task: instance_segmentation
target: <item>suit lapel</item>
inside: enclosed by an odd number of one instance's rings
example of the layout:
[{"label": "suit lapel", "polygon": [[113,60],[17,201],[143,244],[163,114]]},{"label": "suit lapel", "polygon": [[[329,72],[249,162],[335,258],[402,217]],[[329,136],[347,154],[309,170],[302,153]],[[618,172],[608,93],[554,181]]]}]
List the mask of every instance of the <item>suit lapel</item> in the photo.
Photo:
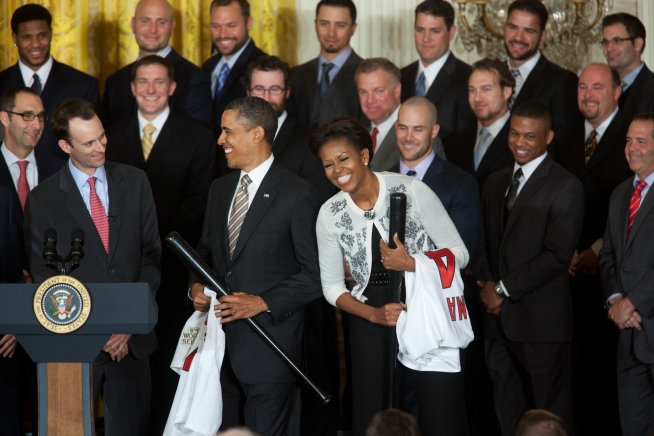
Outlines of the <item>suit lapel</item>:
[{"label": "suit lapel", "polygon": [[415,95],[415,84],[418,68],[419,70],[418,62],[420,61],[416,61],[408,66],[405,71],[401,78],[402,86],[402,101],[404,101],[411,97]]},{"label": "suit lapel", "polygon": [[373,161],[378,168],[381,165],[393,151],[396,147],[396,136],[395,127],[393,126],[388,132],[384,139],[377,149],[373,155]]},{"label": "suit lapel", "polygon": [[447,89],[448,91],[448,85],[451,80],[451,76],[455,73],[456,67],[456,59],[451,52],[446,61],[434,80],[425,97],[433,102],[438,102]]},{"label": "suit lapel", "polygon": [[[133,116],[127,129],[125,132],[125,138],[123,148],[124,146],[131,157],[131,161],[135,163],[135,166],[141,169],[145,168],[145,162],[140,135],[138,116]],[[154,151],[154,147],[152,152]]]},{"label": "suit lapel", "polygon": [[540,84],[541,80],[541,74],[547,62],[547,60],[544,55],[541,54],[541,56],[537,63],[525,81],[518,95],[517,96],[513,106],[514,108],[519,106],[523,102],[529,99],[531,95],[534,88]]},{"label": "suit lapel", "polygon": [[235,171],[226,176],[231,178],[228,183],[226,189],[221,192],[218,200],[218,204],[215,210],[225,214],[225,219],[217,222],[222,223],[218,227],[218,238],[226,264],[230,264],[229,257],[229,245],[228,230],[230,210],[231,204],[238,184],[240,179],[240,171]]},{"label": "suit lapel", "polygon": [[[650,193],[654,194],[654,192],[648,191],[648,194],[642,202],[638,211],[635,219],[630,233],[627,239],[625,250],[627,250],[629,247],[639,229],[639,228],[646,218],[651,211],[654,204],[654,195],[649,195]],[[633,189],[629,197],[629,201],[631,201],[631,195],[633,195]],[[629,206],[627,206],[627,211],[629,210]],[[625,232],[626,235],[626,229]]]},{"label": "suit lapel", "polygon": [[274,140],[272,148],[273,155],[277,158],[279,158],[284,155],[284,151],[288,142],[293,134],[293,128],[295,125],[295,121],[288,113],[284,122],[279,130],[279,132]]},{"label": "suit lapel", "polygon": [[[151,165],[168,151],[175,143],[183,143],[178,136],[181,135],[182,129],[177,128],[177,120],[176,115],[171,112],[168,117],[157,137],[147,161],[145,161],[145,169]],[[141,156],[143,156],[141,151]]]},{"label": "suit lapel", "polygon": [[[352,52],[329,86],[329,87],[323,98],[319,103],[319,107],[325,107],[330,103],[332,99],[342,98],[338,92],[334,92],[335,89],[343,89],[343,87],[348,81],[352,80],[356,67],[358,55],[353,50]],[[314,83],[318,75],[314,75],[313,77]],[[316,69],[316,74],[317,74],[317,67]]]},{"label": "suit lapel", "polygon": [[498,236],[498,240],[503,241],[500,245],[500,250],[501,250],[505,234],[506,234],[504,226],[504,206],[507,189],[511,180],[513,172],[513,165],[502,170],[502,177],[497,184],[490,200],[492,205],[497,205],[492,207],[493,214],[491,222],[495,222],[495,231]]},{"label": "suit lapel", "polygon": [[422,181],[429,186],[434,192],[437,185],[438,186],[443,180],[443,161],[436,155],[426,172],[424,177]]},{"label": "suit lapel", "polygon": [[16,86],[27,86],[24,82],[18,63],[16,63],[11,69],[9,84],[9,87]]},{"label": "suit lapel", "polygon": [[[42,92],[41,98],[46,109],[48,109],[48,103],[56,101],[59,94],[65,87],[65,85],[68,80],[61,72],[61,65],[57,61],[53,59],[53,65]],[[53,111],[55,108],[52,108]]]},{"label": "suit lapel", "polygon": [[[510,119],[507,119],[504,125],[487,150],[482,159],[476,172],[476,176],[479,178],[489,169],[498,157],[508,149],[508,132],[510,128]],[[474,166],[474,145],[473,143],[472,152],[472,161]]]},{"label": "suit lapel", "polygon": [[107,176],[109,200],[109,261],[111,261],[115,253],[120,231],[126,197],[126,193],[120,186],[122,177],[115,167],[109,165],[105,165],[105,169]]},{"label": "suit lapel", "polygon": [[17,197],[17,192],[16,187],[11,176],[6,160],[3,158],[1,158],[2,164],[0,164],[0,186],[4,186],[8,189]]},{"label": "suit lapel", "polygon": [[602,136],[601,140],[599,142],[595,151],[581,172],[579,177],[582,178],[608,154],[614,146],[619,146],[620,137],[619,136],[621,132],[624,119],[621,111],[618,112]]}]

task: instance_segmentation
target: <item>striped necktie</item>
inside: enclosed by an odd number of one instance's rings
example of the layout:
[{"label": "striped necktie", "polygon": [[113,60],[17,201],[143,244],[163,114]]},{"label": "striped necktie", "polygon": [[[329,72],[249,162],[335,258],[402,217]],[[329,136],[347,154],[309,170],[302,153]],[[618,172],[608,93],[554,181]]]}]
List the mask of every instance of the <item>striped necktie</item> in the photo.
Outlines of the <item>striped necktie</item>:
[{"label": "striped necktie", "polygon": [[142,140],[142,151],[146,162],[151,152],[154,145],[154,140],[153,142],[152,134],[156,131],[156,127],[153,124],[149,123],[143,127],[144,134]]},{"label": "striped necktie", "polygon": [[248,210],[249,200],[247,188],[252,182],[249,176],[246,173],[241,179],[240,184],[233,203],[228,228],[229,251],[230,255],[230,260],[232,259],[239,236],[241,228]]},{"label": "striped necktie", "polygon": [[642,198],[642,193],[643,189],[647,186],[647,182],[639,180],[635,188],[630,201],[628,223],[627,236],[629,236],[633,225],[639,210]]},{"label": "striped necktie", "polygon": [[424,70],[420,75],[417,83],[415,89],[415,96],[422,97],[426,96],[426,80],[424,72]]},{"label": "striped necktie", "polygon": [[103,205],[96,191],[96,177],[90,177],[88,181],[90,188],[90,196],[89,200],[90,204],[91,216],[99,235],[106,252],[109,253],[109,224],[107,214]]},{"label": "striped necktie", "polygon": [[333,69],[334,65],[333,63],[327,62],[322,65],[322,73],[321,80],[319,84],[319,96],[321,100],[325,94],[330,85],[331,81],[329,76],[329,72]]}]

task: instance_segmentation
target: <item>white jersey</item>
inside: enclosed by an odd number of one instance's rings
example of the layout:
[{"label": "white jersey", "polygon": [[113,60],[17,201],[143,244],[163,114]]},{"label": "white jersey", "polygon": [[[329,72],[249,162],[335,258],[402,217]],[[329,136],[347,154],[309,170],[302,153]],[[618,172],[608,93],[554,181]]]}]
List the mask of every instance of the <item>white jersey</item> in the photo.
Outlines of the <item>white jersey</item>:
[{"label": "white jersey", "polygon": [[396,329],[399,350],[398,358],[402,364],[408,368],[420,371],[459,372],[461,368],[459,355],[460,349],[465,348],[474,338],[463,293],[463,282],[454,256],[450,250],[442,249],[422,254],[414,255],[416,265],[415,272],[405,272],[407,311],[400,314]]}]

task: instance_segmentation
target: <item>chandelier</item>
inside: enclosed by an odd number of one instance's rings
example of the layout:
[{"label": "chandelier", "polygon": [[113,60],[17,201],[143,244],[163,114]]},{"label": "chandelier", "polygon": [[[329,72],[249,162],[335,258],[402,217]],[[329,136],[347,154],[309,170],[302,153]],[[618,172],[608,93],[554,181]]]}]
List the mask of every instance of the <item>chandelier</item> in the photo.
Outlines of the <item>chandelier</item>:
[{"label": "chandelier", "polygon": [[[584,58],[591,44],[598,44],[601,38],[601,20],[613,9],[613,0],[542,0],[549,13],[546,41],[541,49],[548,59],[568,70],[578,72],[585,63]],[[503,38],[503,25],[508,17],[508,9],[513,0],[451,0],[458,4],[460,25],[456,43],[470,53],[475,48],[480,55],[493,58],[506,59]]]}]

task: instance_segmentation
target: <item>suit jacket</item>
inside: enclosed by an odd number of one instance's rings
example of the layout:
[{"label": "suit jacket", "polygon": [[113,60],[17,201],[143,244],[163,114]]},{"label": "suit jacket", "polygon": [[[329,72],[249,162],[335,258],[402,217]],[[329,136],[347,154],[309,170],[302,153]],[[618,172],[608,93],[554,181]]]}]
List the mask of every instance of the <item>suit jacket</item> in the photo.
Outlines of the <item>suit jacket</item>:
[{"label": "suit jacket", "polygon": [[617,354],[619,359],[627,359],[632,349],[639,361],[654,365],[654,343],[651,338],[654,330],[654,273],[652,266],[654,262],[654,252],[650,237],[654,231],[654,198],[650,189],[642,202],[628,237],[627,234],[628,216],[631,197],[634,191],[633,178],[629,178],[617,187],[611,197],[608,218],[603,246],[600,252],[600,279],[605,301],[613,294],[618,293],[628,298],[642,317],[641,332],[631,328],[619,329]]},{"label": "suit jacket", "polygon": [[0,283],[17,283],[24,282],[25,278],[22,274],[22,266],[20,260],[21,245],[22,238],[19,238],[20,232],[19,222],[15,218],[15,214],[14,209],[19,206],[13,199],[9,190],[0,186]]},{"label": "suit jacket", "polygon": [[[436,106],[438,114],[438,122],[440,126],[439,137],[444,141],[459,132],[470,130],[476,126],[476,119],[470,107],[468,100],[468,79],[471,73],[471,66],[457,59],[454,55],[450,54],[432,84],[427,91],[425,97]],[[402,102],[415,95],[415,84],[419,66],[417,61],[401,69],[402,95]]]},{"label": "suit jacket", "polygon": [[477,140],[477,129],[471,129],[458,133],[446,141],[444,145],[448,161],[460,168],[476,177],[479,187],[479,193],[483,192],[484,185],[489,175],[514,163],[514,158],[508,146],[508,135],[510,128],[510,118],[505,124],[488,148],[481,161],[479,167],[475,171],[474,164],[474,150]]},{"label": "suit jacket", "polygon": [[[53,66],[43,89],[41,97],[45,111],[51,116],[56,109],[68,98],[81,98],[93,104],[99,109],[100,101],[98,83],[97,79],[60,62],[53,59]],[[69,158],[61,149],[51,127],[49,118],[44,124],[43,134],[38,144],[39,149],[62,159]],[[18,63],[0,72],[0,96],[9,88],[16,86],[26,86],[23,80]]]},{"label": "suit jacket", "polygon": [[[479,229],[480,206],[478,189],[476,181],[473,177],[450,163],[436,156],[429,167],[422,181],[426,184],[435,192],[454,224],[470,255],[474,253],[476,246]],[[391,172],[400,173],[399,164],[390,169]]]},{"label": "suit jacket", "polygon": [[641,113],[654,111],[654,73],[645,65],[632,84],[621,96],[619,100],[619,105],[624,114],[627,123],[631,123],[635,115]]},{"label": "suit jacket", "polygon": [[572,338],[572,309],[567,270],[580,235],[583,218],[583,186],[579,180],[552,160],[549,154],[532,174],[521,190],[509,215],[505,229],[503,222],[505,196],[513,174],[513,166],[492,174],[487,180],[482,199],[482,228],[472,264],[476,279],[484,281],[502,281],[511,297],[505,298],[501,306],[501,317],[485,314],[485,334],[487,338],[500,339],[504,335],[509,341],[526,342],[570,342]]},{"label": "suit jacket", "polygon": [[289,106],[289,111],[301,121],[308,124],[312,127],[325,123],[336,117],[346,115],[359,120],[364,123],[369,122],[359,107],[358,93],[354,79],[354,72],[363,59],[353,51],[337,74],[336,74],[322,100],[319,97],[318,73],[319,57],[304,64],[292,68],[293,80],[293,89]]},{"label": "suit jacket", "polygon": [[[176,88],[169,100],[171,111],[209,127],[211,122],[211,101],[210,78],[206,73],[173,50],[164,58],[174,64]],[[137,112],[137,104],[131,90],[132,72],[135,61],[108,76],[105,83],[105,89],[102,101],[102,109],[99,113],[105,128],[125,118],[136,116]]]},{"label": "suit jacket", "polygon": [[[57,274],[47,267],[42,259],[43,235],[47,229],[52,228],[58,232],[57,252],[66,254],[70,248],[69,236],[74,228],[80,228],[85,234],[84,257],[79,267],[70,274],[83,283],[107,283],[140,282],[147,283],[154,297],[159,286],[160,277],[159,266],[161,251],[155,208],[149,183],[143,171],[126,165],[106,162],[104,167],[107,175],[109,202],[109,255],[105,250],[97,230],[67,164],[52,177],[40,184],[29,193],[25,208],[25,239],[33,278],[37,284]],[[131,355],[138,360],[148,356],[158,347],[154,331],[147,335],[132,335],[128,343]],[[106,358],[106,354],[100,353],[99,358]]]},{"label": "suit jacket", "polygon": [[[377,148],[370,163],[371,170],[376,172],[389,171],[387,170],[393,171],[392,168],[399,165],[400,155],[397,145],[397,141],[395,128],[393,125],[382,142]],[[437,136],[433,141],[432,147],[434,152],[439,158],[446,161],[446,154],[441,139]]]},{"label": "suit jacket", "polygon": [[144,171],[149,180],[156,209],[160,237],[165,237],[172,231],[177,231],[193,246],[197,244],[200,235],[209,188],[216,175],[216,140],[212,131],[203,125],[170,112],[156,141],[147,161],[144,160],[137,116],[122,120],[107,129],[108,144],[105,155],[108,160],[134,166]]},{"label": "suit jacket", "polygon": [[[229,260],[228,227],[228,214],[240,177],[240,172],[234,172],[213,182],[209,195],[202,235],[197,252],[230,289],[261,296],[271,310],[254,317],[292,359],[299,362],[303,327],[302,306],[322,296],[319,272],[315,225],[320,202],[318,193],[310,184],[273,161],[250,206],[242,226],[233,257]],[[295,378],[283,362],[243,320],[225,324],[227,355],[236,376],[243,383],[293,382]],[[191,283],[199,281],[191,277]]]}]

